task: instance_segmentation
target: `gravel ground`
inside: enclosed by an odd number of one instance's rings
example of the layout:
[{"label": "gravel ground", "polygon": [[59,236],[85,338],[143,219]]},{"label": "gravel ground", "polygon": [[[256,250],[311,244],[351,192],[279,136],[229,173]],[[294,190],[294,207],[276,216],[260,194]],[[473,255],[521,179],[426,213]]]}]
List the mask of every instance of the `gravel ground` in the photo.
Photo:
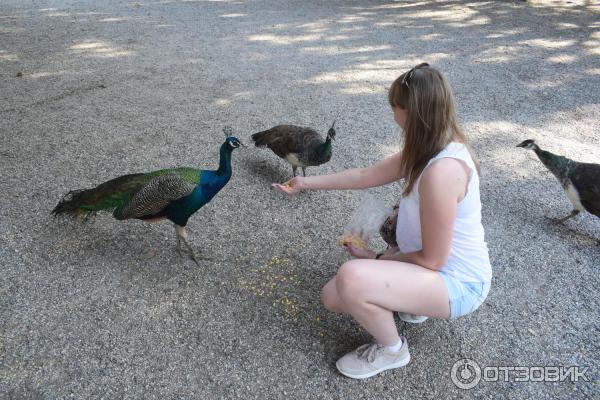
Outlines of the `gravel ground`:
[{"label": "gravel ground", "polygon": [[[583,161],[600,162],[600,26],[597,6],[571,3],[564,7],[513,2],[251,1],[145,1],[5,0],[0,2],[0,260],[0,397],[10,399],[105,398],[158,399],[277,398],[372,399],[423,398],[599,398],[600,219],[587,214],[557,226],[544,216],[565,216],[571,208],[560,187],[532,153],[514,146],[531,137],[546,149]],[[348,257],[335,241],[364,194],[359,192],[312,192],[290,199],[269,189],[270,182],[287,180],[292,169],[268,151],[251,148],[238,150],[233,154],[234,174],[226,189],[190,220],[192,244],[216,260],[198,266],[176,255],[173,227],[168,223],[117,222],[106,214],[85,225],[52,219],[48,213],[67,190],[90,187],[118,175],[174,166],[215,167],[226,123],[246,142],[251,133],[282,123],[309,125],[324,133],[335,118],[338,136],[330,163],[307,171],[314,174],[368,165],[397,149],[400,135],[387,104],[386,88],[400,73],[423,60],[442,68],[454,87],[460,118],[481,161],[483,216],[495,274],[490,296],[477,312],[455,321],[431,320],[421,325],[397,324],[409,341],[413,360],[407,367],[362,382],[344,378],[335,371],[334,360],[370,338],[350,318],[329,314],[319,303],[319,289]],[[484,366],[588,366],[585,382],[485,382],[468,391],[456,388],[451,379],[452,364],[466,356]],[[398,197],[398,185],[369,191],[391,205]]]}]

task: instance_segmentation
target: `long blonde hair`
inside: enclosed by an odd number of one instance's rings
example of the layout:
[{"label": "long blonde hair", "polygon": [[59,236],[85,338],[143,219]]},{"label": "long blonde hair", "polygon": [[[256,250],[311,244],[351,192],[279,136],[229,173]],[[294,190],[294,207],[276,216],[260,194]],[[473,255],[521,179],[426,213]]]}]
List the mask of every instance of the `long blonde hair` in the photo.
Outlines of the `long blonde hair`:
[{"label": "long blonde hair", "polygon": [[408,195],[414,187],[416,181],[431,159],[447,146],[452,141],[461,142],[467,146],[475,163],[477,164],[466,137],[460,127],[456,116],[453,95],[449,83],[441,72],[425,63],[421,63],[398,77],[393,83],[388,92],[388,101],[393,108],[400,107],[407,110],[407,116],[404,128],[405,133],[403,143],[400,169],[404,171],[406,183],[403,192],[404,196]]}]

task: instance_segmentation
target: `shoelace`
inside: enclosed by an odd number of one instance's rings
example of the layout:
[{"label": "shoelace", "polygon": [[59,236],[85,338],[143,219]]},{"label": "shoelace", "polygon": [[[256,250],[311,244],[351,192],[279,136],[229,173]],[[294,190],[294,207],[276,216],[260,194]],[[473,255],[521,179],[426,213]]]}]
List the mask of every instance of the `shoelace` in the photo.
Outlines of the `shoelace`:
[{"label": "shoelace", "polygon": [[375,359],[377,355],[385,346],[374,343],[370,344],[366,344],[361,346],[357,348],[356,352],[359,359],[366,359],[367,362],[372,363]]}]

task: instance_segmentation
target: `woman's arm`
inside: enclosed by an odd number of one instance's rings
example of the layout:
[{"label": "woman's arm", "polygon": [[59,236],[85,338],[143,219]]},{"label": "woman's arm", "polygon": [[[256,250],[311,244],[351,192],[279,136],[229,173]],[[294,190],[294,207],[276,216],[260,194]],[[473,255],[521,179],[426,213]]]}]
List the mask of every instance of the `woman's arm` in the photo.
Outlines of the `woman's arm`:
[{"label": "woman's arm", "polygon": [[402,261],[420,265],[429,269],[438,270],[447,262],[450,253],[453,230],[458,204],[466,194],[468,178],[467,173],[461,162],[450,158],[445,158],[431,164],[424,172],[419,185],[420,203],[420,216],[422,239],[422,250],[410,253],[397,253],[393,255],[384,255],[378,259]]},{"label": "woman's arm", "polygon": [[404,175],[400,170],[401,153],[399,152],[382,160],[367,168],[355,168],[327,175],[304,177],[296,177],[282,185],[273,183],[273,187],[289,194],[294,194],[307,189],[364,189],[384,185],[401,179]]}]

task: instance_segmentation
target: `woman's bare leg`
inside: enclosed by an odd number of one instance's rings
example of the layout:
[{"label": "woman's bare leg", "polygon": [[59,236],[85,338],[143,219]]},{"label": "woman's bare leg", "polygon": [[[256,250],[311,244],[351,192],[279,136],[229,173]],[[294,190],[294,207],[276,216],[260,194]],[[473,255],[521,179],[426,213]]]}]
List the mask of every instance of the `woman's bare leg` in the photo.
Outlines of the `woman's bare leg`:
[{"label": "woman's bare leg", "polygon": [[343,307],[343,301],[339,297],[337,292],[336,283],[336,277],[331,278],[321,290],[321,301],[324,306],[330,311],[343,314],[349,314],[349,311],[346,311]]},{"label": "woman's bare leg", "polygon": [[344,264],[338,271],[337,275],[324,286],[321,296],[323,304],[331,311],[350,314],[369,332],[373,335],[379,344],[391,346],[398,342],[399,337],[393,317],[393,310],[431,317],[447,318],[451,314],[447,289],[439,273],[417,265],[402,262],[365,259],[355,259]]}]

